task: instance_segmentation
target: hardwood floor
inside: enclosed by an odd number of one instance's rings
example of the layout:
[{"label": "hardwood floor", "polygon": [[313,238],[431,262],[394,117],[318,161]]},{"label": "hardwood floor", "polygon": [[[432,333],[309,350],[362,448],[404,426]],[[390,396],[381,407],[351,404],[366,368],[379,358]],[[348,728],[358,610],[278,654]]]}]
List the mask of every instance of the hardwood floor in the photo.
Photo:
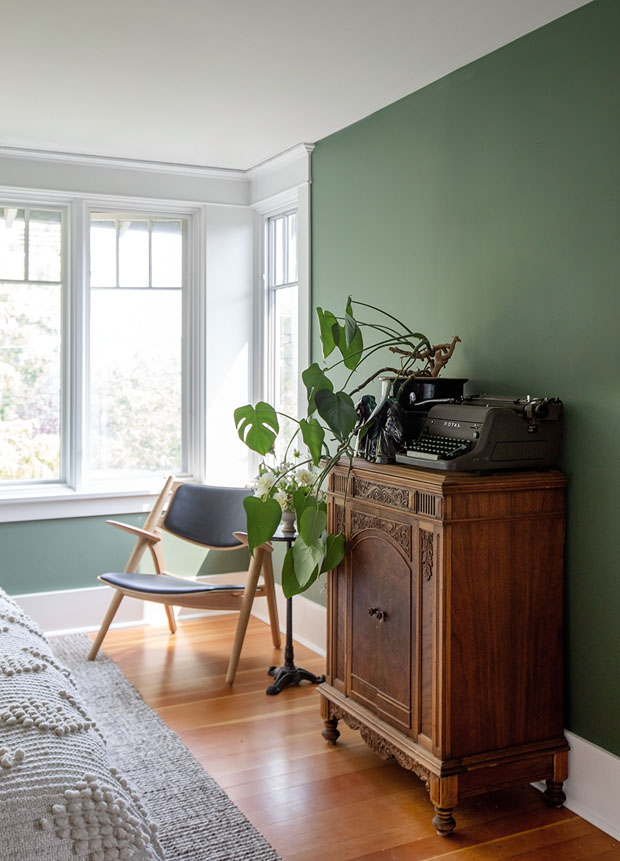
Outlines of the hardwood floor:
[{"label": "hardwood floor", "polygon": [[[322,725],[316,688],[307,684],[285,690],[275,697],[265,695],[268,664],[282,664],[282,652],[272,650],[268,626],[252,617],[233,689],[224,680],[237,617],[229,615],[181,622],[177,634],[171,637],[166,626],[111,630],[102,646],[168,726],[180,735],[185,745],[286,861],[380,861],[420,861],[424,859],[531,859],[535,861],[577,861],[581,859],[620,859],[620,844],[567,809],[547,809],[540,794],[530,786],[467,799],[456,808],[457,830],[448,838],[438,837],[431,824],[432,810],[426,790],[420,780],[391,761],[383,761],[366,747],[359,735],[342,724],[338,746],[327,745],[321,735]],[[295,644],[295,664],[320,674],[325,660],[303,646]]]}]

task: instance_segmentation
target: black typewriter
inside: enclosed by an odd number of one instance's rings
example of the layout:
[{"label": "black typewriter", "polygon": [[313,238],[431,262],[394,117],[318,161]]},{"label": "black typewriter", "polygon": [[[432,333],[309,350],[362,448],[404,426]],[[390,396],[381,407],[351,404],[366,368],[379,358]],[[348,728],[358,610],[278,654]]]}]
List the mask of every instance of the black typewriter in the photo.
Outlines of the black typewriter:
[{"label": "black typewriter", "polygon": [[558,398],[511,397],[483,394],[463,396],[446,402],[421,404],[412,426],[417,431],[405,441],[405,445],[396,455],[397,462],[420,467],[460,471],[489,472],[498,470],[547,469],[555,463],[560,446],[563,404]]}]

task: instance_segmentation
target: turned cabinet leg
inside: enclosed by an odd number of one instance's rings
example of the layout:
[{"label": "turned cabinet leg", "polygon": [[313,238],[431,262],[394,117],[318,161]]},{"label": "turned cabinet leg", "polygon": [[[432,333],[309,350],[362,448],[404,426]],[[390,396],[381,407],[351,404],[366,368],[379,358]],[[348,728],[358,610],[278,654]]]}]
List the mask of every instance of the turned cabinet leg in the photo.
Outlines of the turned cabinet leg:
[{"label": "turned cabinet leg", "polygon": [[563,782],[559,782],[548,780],[546,782],[547,788],[544,794],[547,805],[558,808],[562,806],[567,798],[563,790]]},{"label": "turned cabinet leg", "polygon": [[322,735],[329,744],[336,744],[337,740],[341,733],[337,730],[338,720],[334,718],[329,718],[324,721],[325,729],[322,731]]},{"label": "turned cabinet leg", "polygon": [[458,802],[458,776],[440,777],[431,774],[429,780],[429,787],[430,799],[434,806],[435,815],[431,821],[439,836],[448,836],[456,828],[456,822],[453,816],[453,809]]},{"label": "turned cabinet leg", "polygon": [[448,836],[455,829],[456,823],[452,814],[453,810],[452,808],[442,808],[435,806],[435,815],[432,820],[432,822],[439,836]]},{"label": "turned cabinet leg", "polygon": [[568,756],[565,750],[554,755],[553,766],[553,779],[546,781],[547,788],[544,794],[545,801],[550,806],[559,808],[563,805],[566,799],[566,795],[563,791],[563,782],[568,778]]}]

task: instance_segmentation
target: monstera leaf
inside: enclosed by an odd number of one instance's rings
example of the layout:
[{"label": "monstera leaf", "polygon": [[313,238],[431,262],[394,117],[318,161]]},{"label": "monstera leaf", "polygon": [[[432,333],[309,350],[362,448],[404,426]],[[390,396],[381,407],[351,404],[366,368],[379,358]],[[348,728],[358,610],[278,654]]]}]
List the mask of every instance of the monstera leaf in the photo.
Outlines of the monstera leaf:
[{"label": "monstera leaf", "polygon": [[267,454],[273,447],[274,442],[279,431],[279,423],[274,408],[266,402],[258,402],[255,407],[247,405],[235,409],[234,418],[239,437],[249,448],[263,455]]}]

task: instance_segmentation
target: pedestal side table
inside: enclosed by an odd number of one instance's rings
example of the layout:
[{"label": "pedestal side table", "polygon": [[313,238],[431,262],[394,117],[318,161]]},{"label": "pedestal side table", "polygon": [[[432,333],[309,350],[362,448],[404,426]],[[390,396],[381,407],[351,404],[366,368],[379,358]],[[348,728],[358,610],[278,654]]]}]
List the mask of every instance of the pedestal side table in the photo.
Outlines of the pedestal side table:
[{"label": "pedestal side table", "polygon": [[[308,681],[314,684],[320,684],[325,682],[325,675],[316,675],[305,669],[296,667],[294,661],[294,653],[292,633],[292,598],[288,598],[286,609],[286,637],[284,657],[284,665],[280,667],[271,666],[267,673],[274,677],[274,682],[266,688],[267,695],[278,695],[283,689],[289,686],[297,686],[302,681]],[[285,542],[288,550],[290,549],[297,536],[296,530],[285,531],[280,524],[271,541],[278,542]]]}]

